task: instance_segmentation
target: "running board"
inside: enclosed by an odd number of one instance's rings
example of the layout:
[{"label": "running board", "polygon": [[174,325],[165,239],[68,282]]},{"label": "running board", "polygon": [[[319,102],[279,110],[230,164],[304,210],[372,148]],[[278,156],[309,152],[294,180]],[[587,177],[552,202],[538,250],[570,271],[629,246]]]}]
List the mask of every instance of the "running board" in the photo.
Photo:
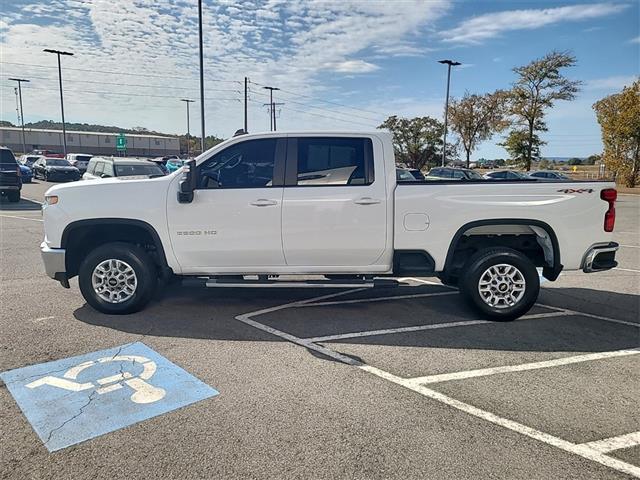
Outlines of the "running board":
[{"label": "running board", "polygon": [[339,289],[362,288],[398,287],[404,284],[392,279],[355,280],[353,281],[337,280],[266,280],[253,280],[227,279],[221,277],[219,278],[192,278],[183,280],[183,285],[201,285],[210,288],[335,288]]}]

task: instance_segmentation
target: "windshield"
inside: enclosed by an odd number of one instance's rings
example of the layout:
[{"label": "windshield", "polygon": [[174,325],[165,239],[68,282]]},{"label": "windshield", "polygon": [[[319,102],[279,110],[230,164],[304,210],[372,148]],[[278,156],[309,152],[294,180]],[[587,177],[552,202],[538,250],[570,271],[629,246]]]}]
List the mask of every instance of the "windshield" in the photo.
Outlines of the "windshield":
[{"label": "windshield", "polygon": [[115,170],[116,176],[154,176],[159,175],[163,176],[164,174],[163,170],[155,164],[120,164],[115,166]]},{"label": "windshield", "polygon": [[47,159],[46,161],[46,165],[49,166],[70,166],[70,164],[67,160],[63,159]]},{"label": "windshield", "polygon": [[83,162],[88,162],[93,157],[89,155],[77,155],[76,157],[76,161]]}]

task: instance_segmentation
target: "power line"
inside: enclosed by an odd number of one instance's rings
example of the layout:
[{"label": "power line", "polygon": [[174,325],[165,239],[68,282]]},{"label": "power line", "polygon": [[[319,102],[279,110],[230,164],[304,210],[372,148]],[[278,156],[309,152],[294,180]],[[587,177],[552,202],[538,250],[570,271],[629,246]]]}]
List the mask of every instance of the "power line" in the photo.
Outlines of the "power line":
[{"label": "power line", "polygon": [[[111,71],[65,67],[65,70],[69,70],[94,73],[112,74],[144,77],[167,78],[186,80],[194,80],[190,77],[186,77],[151,74],[142,74],[118,71]],[[31,64],[11,62],[0,61],[0,64],[35,67],[40,68],[56,68],[48,65]],[[235,80],[211,79],[207,79],[207,81],[215,82],[234,83],[240,84],[242,82]]]}]

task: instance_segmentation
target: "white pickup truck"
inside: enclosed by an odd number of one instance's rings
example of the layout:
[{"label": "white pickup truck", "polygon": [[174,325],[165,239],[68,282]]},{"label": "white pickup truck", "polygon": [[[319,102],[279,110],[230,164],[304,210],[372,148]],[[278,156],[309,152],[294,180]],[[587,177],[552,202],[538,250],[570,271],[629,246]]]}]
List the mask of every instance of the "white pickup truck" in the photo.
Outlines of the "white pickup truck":
[{"label": "white pickup truck", "polygon": [[[79,287],[87,303],[103,313],[122,314],[137,311],[148,303],[161,280],[179,276],[197,278],[208,286],[254,287],[389,285],[396,276],[438,276],[446,285],[454,285],[484,317],[509,321],[527,312],[538,298],[539,284],[538,266],[548,280],[555,280],[563,269],[590,272],[614,268],[618,245],[612,241],[616,194],[613,183],[522,180],[448,180],[397,182],[392,137],[386,133],[275,133],[239,135],[216,146],[171,175],[151,179],[84,181],[49,188],[43,207],[45,237],[41,249],[47,274],[68,288],[70,277],[79,276]],[[310,281],[309,276],[324,276]]]}]

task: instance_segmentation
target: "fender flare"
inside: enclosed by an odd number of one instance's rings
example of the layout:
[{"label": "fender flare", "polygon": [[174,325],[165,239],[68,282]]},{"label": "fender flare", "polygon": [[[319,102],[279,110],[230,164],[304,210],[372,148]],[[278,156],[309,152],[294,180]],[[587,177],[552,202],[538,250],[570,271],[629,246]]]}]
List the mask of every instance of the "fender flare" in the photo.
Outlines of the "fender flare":
[{"label": "fender flare", "polygon": [[542,229],[547,233],[552,244],[553,252],[553,265],[543,267],[543,275],[549,280],[553,281],[557,279],[563,268],[559,244],[556,234],[552,227],[545,222],[538,220],[518,218],[501,218],[497,219],[486,219],[469,222],[458,229],[450,244],[445,261],[444,271],[452,265],[454,252],[463,234],[469,229],[481,226],[496,225],[529,225],[538,227]]}]

